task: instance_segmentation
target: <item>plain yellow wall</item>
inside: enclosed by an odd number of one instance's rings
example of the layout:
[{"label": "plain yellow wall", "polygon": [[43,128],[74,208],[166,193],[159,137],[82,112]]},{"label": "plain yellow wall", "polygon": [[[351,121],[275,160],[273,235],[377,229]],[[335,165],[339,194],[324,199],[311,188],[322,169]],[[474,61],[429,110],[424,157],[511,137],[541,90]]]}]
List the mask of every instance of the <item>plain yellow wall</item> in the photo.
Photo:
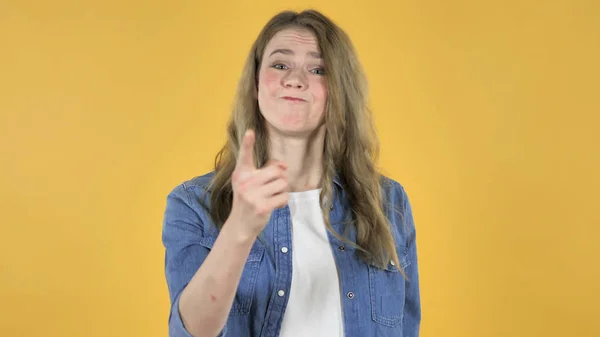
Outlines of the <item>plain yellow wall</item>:
[{"label": "plain yellow wall", "polygon": [[[329,1],[317,7],[337,21],[352,36],[370,79],[373,105],[382,142],[381,167],[407,188],[413,204],[418,229],[423,311],[422,337],[600,336],[600,205],[600,86],[600,4],[596,1],[364,1],[339,1]],[[0,336],[158,337],[167,335],[168,297],[163,271],[163,251],[160,239],[165,196],[177,183],[210,170],[214,155],[224,139],[224,127],[242,65],[253,39],[268,19],[280,9],[312,7],[318,1],[7,1],[0,2],[0,212],[2,229],[0,249]]]}]

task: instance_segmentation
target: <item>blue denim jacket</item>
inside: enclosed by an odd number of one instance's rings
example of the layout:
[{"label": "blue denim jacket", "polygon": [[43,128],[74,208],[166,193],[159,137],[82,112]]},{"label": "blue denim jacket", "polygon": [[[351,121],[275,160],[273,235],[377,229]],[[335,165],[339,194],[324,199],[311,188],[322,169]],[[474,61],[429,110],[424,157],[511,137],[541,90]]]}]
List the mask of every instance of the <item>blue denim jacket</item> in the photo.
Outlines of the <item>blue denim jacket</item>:
[{"label": "blue denim jacket", "polygon": [[[421,313],[415,230],[410,203],[402,185],[384,176],[381,185],[387,202],[382,205],[391,224],[402,266],[408,281],[391,262],[385,270],[373,267],[359,259],[353,247],[345,245],[328,232],[334,259],[339,270],[345,337],[418,337]],[[248,256],[226,325],[219,335],[225,337],[275,337],[279,334],[292,280],[292,240],[289,206],[274,211],[261,236],[262,240],[256,240]],[[191,337],[184,327],[178,309],[180,294],[210,252],[218,233],[207,212],[200,204],[201,197],[208,203],[207,185],[215,173],[211,173],[189,180],[178,186],[168,195],[163,226],[163,243],[166,249],[165,270],[171,303],[171,311],[169,317],[169,336],[174,337]],[[339,233],[344,233],[343,224],[350,212],[340,179],[334,179],[334,200],[330,215],[332,226]],[[356,233],[351,228],[349,232],[351,240],[355,240]],[[281,247],[288,247],[283,253]]]}]

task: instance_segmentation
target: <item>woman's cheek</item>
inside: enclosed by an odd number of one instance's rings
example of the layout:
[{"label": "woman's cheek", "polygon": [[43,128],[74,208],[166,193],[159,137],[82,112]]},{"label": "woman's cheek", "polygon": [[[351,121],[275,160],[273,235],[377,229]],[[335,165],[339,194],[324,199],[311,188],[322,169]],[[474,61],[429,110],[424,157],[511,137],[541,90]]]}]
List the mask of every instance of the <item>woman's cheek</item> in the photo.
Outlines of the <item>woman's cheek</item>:
[{"label": "woman's cheek", "polygon": [[315,88],[317,88],[315,94],[318,98],[318,99],[323,101],[326,100],[327,94],[327,90],[326,86],[324,82],[326,81],[322,80],[318,81],[320,82],[315,83]]},{"label": "woman's cheek", "polygon": [[264,81],[264,85],[268,87],[269,88],[273,88],[279,81],[279,76],[276,70],[275,72],[274,69],[268,69],[264,71],[262,80]]}]

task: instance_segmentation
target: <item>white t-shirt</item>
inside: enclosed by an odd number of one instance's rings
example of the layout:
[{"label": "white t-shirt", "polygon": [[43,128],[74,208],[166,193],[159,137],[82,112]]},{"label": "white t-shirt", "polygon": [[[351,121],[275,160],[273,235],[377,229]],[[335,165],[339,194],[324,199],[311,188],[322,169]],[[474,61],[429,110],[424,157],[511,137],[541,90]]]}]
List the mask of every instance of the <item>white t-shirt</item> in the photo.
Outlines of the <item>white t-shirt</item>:
[{"label": "white t-shirt", "polygon": [[289,204],[291,214],[293,266],[292,279],[288,302],[284,316],[280,336],[283,337],[343,337],[343,323],[338,273],[329,241],[320,206],[319,195],[320,189],[290,193]]}]

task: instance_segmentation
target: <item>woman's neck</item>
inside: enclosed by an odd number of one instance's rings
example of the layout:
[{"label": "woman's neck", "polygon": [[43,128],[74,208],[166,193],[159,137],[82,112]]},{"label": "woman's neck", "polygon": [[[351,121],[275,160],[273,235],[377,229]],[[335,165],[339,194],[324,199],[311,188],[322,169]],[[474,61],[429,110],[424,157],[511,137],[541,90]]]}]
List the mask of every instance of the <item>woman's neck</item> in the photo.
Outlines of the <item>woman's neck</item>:
[{"label": "woman's neck", "polygon": [[323,154],[325,130],[324,126],[322,126],[308,137],[292,137],[273,132],[270,133],[270,142],[271,146],[270,153],[271,158],[285,162],[289,166],[285,173],[288,180],[289,192],[300,192],[319,188],[320,183],[323,172]]}]

